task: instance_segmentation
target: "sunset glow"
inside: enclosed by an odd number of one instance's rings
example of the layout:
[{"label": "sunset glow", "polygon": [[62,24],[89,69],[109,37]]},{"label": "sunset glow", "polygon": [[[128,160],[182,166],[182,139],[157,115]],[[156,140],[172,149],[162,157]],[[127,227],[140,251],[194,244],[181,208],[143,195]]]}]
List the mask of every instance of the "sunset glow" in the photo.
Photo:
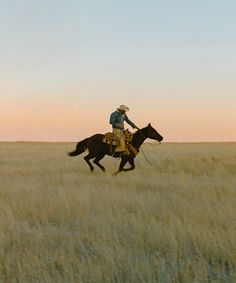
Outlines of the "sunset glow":
[{"label": "sunset glow", "polygon": [[0,27],[1,35],[0,41],[2,54],[0,69],[0,141],[76,141],[98,132],[102,133],[110,131],[109,116],[121,103],[129,106],[130,110],[127,114],[131,120],[140,127],[144,127],[150,122],[163,135],[166,142],[236,141],[236,116],[235,112],[236,98],[236,19],[234,13],[236,6],[235,1],[216,1],[212,2],[200,1],[181,1],[181,5],[175,1],[162,2],[158,1],[61,1],[55,5],[50,1],[29,2],[29,1],[1,1],[0,8],[1,23]]}]

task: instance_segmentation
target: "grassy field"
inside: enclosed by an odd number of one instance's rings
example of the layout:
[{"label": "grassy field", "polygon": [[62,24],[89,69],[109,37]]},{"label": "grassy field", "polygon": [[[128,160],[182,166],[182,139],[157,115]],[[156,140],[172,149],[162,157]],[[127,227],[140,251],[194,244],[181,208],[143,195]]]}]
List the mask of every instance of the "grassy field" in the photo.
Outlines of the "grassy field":
[{"label": "grassy field", "polygon": [[136,157],[136,170],[113,177],[112,174],[118,169],[119,161],[107,156],[101,161],[107,170],[106,175],[96,166],[94,173],[90,173],[88,166],[83,159],[84,154],[74,158],[66,156],[66,152],[74,149],[76,143],[0,143],[0,282],[86,282],[90,283],[127,282],[137,283],[142,282],[236,282],[236,143],[232,143],[164,144],[156,146],[144,145],[143,149],[153,166],[148,164],[142,153]]}]

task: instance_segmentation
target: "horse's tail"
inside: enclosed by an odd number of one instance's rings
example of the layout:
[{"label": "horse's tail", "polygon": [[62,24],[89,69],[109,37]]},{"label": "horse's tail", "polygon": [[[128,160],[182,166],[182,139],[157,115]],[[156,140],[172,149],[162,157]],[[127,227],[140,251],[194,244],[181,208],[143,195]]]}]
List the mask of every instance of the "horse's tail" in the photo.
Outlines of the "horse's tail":
[{"label": "horse's tail", "polygon": [[88,138],[85,139],[77,143],[76,149],[73,151],[68,153],[69,156],[75,156],[79,155],[84,152],[87,148],[87,146]]}]

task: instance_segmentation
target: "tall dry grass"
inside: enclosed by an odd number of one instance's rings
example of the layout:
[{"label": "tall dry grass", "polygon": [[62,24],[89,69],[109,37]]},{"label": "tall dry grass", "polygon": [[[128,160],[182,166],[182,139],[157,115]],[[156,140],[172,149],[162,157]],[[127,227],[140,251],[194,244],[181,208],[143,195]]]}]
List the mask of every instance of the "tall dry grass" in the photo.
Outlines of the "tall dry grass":
[{"label": "tall dry grass", "polygon": [[73,158],[66,156],[66,152],[72,150],[76,144],[68,143],[0,143],[0,282],[114,282],[236,282],[236,144],[165,144],[155,147],[146,144],[143,149],[153,166],[148,164],[141,153],[136,157],[136,170],[111,177],[120,163],[116,160],[106,156],[102,162],[107,169],[106,175],[97,166],[93,175],[81,156]]}]

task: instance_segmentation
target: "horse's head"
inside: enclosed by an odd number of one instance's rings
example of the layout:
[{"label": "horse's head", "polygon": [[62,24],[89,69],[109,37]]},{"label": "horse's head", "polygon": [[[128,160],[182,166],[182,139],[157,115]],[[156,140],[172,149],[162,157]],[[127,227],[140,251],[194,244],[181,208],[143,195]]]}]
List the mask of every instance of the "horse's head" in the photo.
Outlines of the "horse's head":
[{"label": "horse's head", "polygon": [[147,138],[153,139],[154,140],[158,140],[156,141],[161,142],[163,139],[163,137],[152,127],[150,123],[149,123],[147,127],[145,128],[147,129],[146,134]]}]

